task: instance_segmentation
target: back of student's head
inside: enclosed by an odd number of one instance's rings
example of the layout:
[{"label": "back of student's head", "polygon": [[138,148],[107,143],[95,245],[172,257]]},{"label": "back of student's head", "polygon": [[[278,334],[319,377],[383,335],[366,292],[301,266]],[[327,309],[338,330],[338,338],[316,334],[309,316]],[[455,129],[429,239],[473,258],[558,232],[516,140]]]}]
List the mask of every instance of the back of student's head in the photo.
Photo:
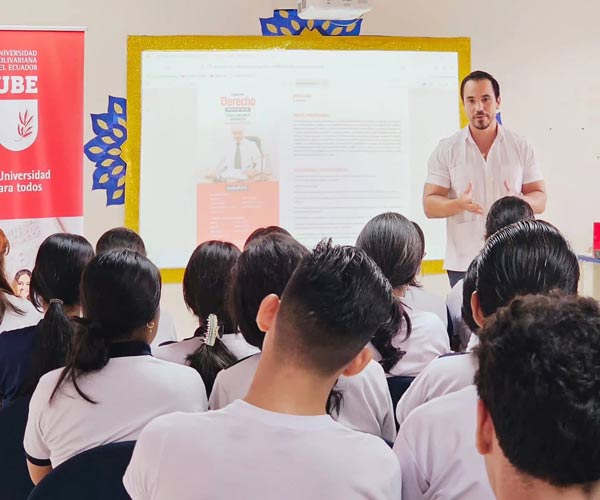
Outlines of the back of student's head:
[{"label": "back of student's head", "polygon": [[279,353],[287,353],[288,359],[322,375],[330,375],[340,371],[352,360],[379,331],[385,330],[386,334],[397,331],[400,319],[400,311],[390,283],[372,259],[362,250],[349,246],[334,246],[329,242],[322,242],[316,246],[312,253],[302,260],[289,281],[281,299],[276,325],[276,334],[273,341]]},{"label": "back of student's head", "polygon": [[292,237],[291,233],[285,229],[279,226],[273,226],[261,227],[254,230],[247,238],[244,244],[244,250],[249,243],[256,239],[260,237],[267,236],[274,234],[281,234],[286,235]]},{"label": "back of student's head", "polygon": [[492,314],[500,307],[505,305],[517,295],[544,293],[557,289],[571,294],[576,293],[579,277],[578,259],[561,233],[552,225],[544,221],[523,220],[499,230],[488,239],[478,258],[476,288],[481,309],[484,316]]},{"label": "back of student's head", "polygon": [[488,212],[486,219],[486,239],[502,228],[521,220],[529,220],[535,218],[532,207],[526,201],[519,197],[513,196],[506,196],[493,203]]},{"label": "back of student's head", "polygon": [[265,334],[257,327],[256,318],[259,307],[264,297],[272,293],[281,296],[291,276],[301,259],[309,253],[305,247],[292,237],[284,234],[270,234],[253,239],[246,247],[235,264],[232,274],[230,301],[230,310],[234,321],[247,342],[261,350]]},{"label": "back of student's head", "polygon": [[103,368],[109,362],[109,346],[116,341],[138,340],[150,343],[156,331],[154,320],[157,315],[161,293],[161,276],[156,266],[140,253],[126,249],[108,251],[97,255],[88,265],[84,271],[81,283],[81,301],[83,318],[80,323],[71,355],[57,385],[57,389],[65,379],[71,379],[79,394],[86,399],[91,399],[80,391],[77,380],[80,375]]},{"label": "back of student's head", "polygon": [[[233,243],[220,241],[208,241],[199,245],[193,253],[186,267],[183,280],[183,294],[186,305],[199,319],[200,326],[194,335],[203,337],[206,333],[208,317],[213,313],[216,317],[221,333],[232,333],[236,330],[227,305],[227,295],[229,290],[231,271],[241,252]],[[217,373],[234,363],[236,359],[221,340],[217,338],[213,346],[203,344],[187,358],[188,363],[199,372],[205,384],[208,393],[210,393]]]},{"label": "back of student's head", "polygon": [[110,250],[121,249],[130,249],[146,256],[146,250],[144,242],[140,235],[133,230],[123,227],[117,227],[107,231],[98,239],[96,246],[96,253],[99,254]]},{"label": "back of student's head", "polygon": [[[594,299],[554,293],[549,295],[518,297],[489,320],[480,332],[480,344],[476,351],[479,359],[479,371],[475,379],[479,395],[491,417],[499,445],[508,461],[522,474],[536,478],[561,488],[578,485],[589,491],[599,487],[600,474],[600,307]],[[584,498],[598,498],[590,494]],[[522,484],[529,484],[526,477]]]},{"label": "back of student's head", "polygon": [[[419,224],[413,221],[412,223],[416,230],[420,240],[422,248],[422,252],[421,260],[423,260],[425,256],[425,236],[423,231]],[[416,287],[420,287],[422,286],[417,277],[417,275],[409,282],[409,286]]]},{"label": "back of student's head", "polygon": [[[364,251],[379,267],[392,286],[396,290],[414,283],[424,255],[424,237],[417,225],[400,214],[389,212],[378,215],[370,220],[364,227],[357,238],[356,246]],[[385,337],[380,333],[373,338],[372,343],[381,355],[381,365],[387,373],[397,364],[405,353],[399,348],[393,346],[392,341],[394,334]],[[410,336],[412,328],[408,315],[399,304],[406,326],[406,339]]]},{"label": "back of student's head", "polygon": [[4,232],[0,228],[0,324],[4,317],[6,310],[10,310],[16,312],[22,312],[11,303],[5,295],[9,295],[14,296],[15,294],[5,273],[5,256],[10,252],[10,244]]},{"label": "back of student's head", "polygon": [[364,251],[375,261],[394,289],[410,284],[415,278],[424,255],[424,241],[414,223],[398,213],[388,212],[373,217],[364,227],[357,238],[356,246]]},{"label": "back of student's head", "polygon": [[32,393],[40,377],[49,371],[65,365],[66,358],[70,350],[74,334],[72,323],[65,311],[77,316],[80,303],[80,283],[83,271],[94,255],[94,251],[90,243],[82,236],[65,233],[57,233],[46,238],[39,247],[31,277],[30,294],[33,303],[38,309],[47,308],[33,348],[28,374],[21,393]]}]

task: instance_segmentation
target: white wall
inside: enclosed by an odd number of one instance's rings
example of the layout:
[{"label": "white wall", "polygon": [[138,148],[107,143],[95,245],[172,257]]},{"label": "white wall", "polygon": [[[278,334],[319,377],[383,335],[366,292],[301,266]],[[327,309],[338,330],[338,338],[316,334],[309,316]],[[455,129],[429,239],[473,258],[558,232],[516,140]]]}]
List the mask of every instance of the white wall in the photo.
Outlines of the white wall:
[{"label": "white wall", "polygon": [[[502,113],[505,125],[526,136],[537,148],[547,180],[549,199],[545,217],[566,233],[577,251],[583,251],[591,245],[592,221],[600,219],[600,201],[596,193],[600,186],[600,37],[596,24],[600,14],[600,3],[587,0],[573,0],[568,3],[533,0],[419,0],[378,0],[373,11],[365,17],[362,34],[369,35],[471,37],[473,67],[488,70],[500,80],[503,98]],[[12,4],[2,12],[2,25],[87,25],[85,72],[85,141],[92,137],[88,114],[104,112],[108,95],[126,96],[126,38],[128,34],[221,34],[260,35],[259,17],[269,17],[274,8],[294,8],[296,1],[256,0],[105,0],[101,2],[86,0],[31,0]],[[91,192],[93,166],[85,160],[85,233],[93,244],[105,229],[123,224],[123,209],[118,207],[105,208],[104,192]],[[182,304],[180,286],[170,285],[164,288],[163,305],[176,316],[180,335],[189,336],[194,329],[192,320]],[[426,278],[425,283],[443,293],[447,282],[440,277]]]}]

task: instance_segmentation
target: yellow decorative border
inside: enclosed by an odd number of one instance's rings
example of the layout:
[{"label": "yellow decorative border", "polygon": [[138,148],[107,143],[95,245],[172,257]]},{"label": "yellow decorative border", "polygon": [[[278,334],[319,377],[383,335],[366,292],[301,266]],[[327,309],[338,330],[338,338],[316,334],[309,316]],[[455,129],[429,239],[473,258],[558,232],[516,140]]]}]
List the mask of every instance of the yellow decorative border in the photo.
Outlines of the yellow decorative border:
[{"label": "yellow decorative border", "polygon": [[[127,55],[127,81],[128,139],[123,148],[123,157],[127,163],[125,217],[125,226],[139,232],[140,149],[141,145],[141,69],[142,51],[161,50],[256,50],[275,49],[298,50],[369,50],[455,52],[458,54],[458,80],[460,81],[470,72],[471,62],[470,38],[424,38],[369,36],[347,37],[311,37],[213,36],[129,36],[128,40]],[[181,283],[183,276],[183,269],[160,269],[164,283]],[[424,261],[422,271],[426,274],[442,273],[441,261]],[[460,97],[456,96],[459,107],[461,126],[466,126],[467,120],[460,102]]]}]

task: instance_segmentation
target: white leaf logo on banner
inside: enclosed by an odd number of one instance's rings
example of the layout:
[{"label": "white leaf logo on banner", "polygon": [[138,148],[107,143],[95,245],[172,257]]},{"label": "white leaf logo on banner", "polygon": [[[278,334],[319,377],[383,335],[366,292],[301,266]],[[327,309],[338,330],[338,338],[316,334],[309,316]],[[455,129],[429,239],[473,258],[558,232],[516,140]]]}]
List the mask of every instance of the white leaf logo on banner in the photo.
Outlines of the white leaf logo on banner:
[{"label": "white leaf logo on banner", "polygon": [[22,151],[28,148],[35,142],[38,132],[38,100],[0,100],[0,145],[11,151]]}]

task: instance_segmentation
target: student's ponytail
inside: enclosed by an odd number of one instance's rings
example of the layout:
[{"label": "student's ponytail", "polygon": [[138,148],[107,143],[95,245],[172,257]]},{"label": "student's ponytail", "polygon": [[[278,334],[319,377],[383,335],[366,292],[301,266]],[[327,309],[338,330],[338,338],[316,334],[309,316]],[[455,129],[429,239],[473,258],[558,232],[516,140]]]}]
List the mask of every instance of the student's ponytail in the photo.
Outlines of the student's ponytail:
[{"label": "student's ponytail", "polygon": [[[200,326],[193,336],[202,338],[202,344],[192,353],[186,357],[187,363],[199,373],[205,385],[207,395],[210,395],[217,375],[220,371],[229,367],[234,364],[237,360],[235,356],[226,346],[216,333],[211,340],[211,328],[215,328],[222,331],[222,325],[218,325],[218,320],[215,315],[210,315],[206,322],[208,326],[206,327]],[[210,325],[214,321],[216,325]]]},{"label": "student's ponytail", "polygon": [[371,341],[372,345],[376,348],[382,358],[379,361],[386,374],[391,372],[389,371],[402,359],[406,352],[400,348],[395,347],[392,343],[394,337],[403,321],[406,323],[406,334],[404,340],[408,339],[412,330],[411,320],[408,314],[399,300],[395,298],[390,322],[383,325],[377,330]]},{"label": "student's ponytail", "polygon": [[50,400],[54,397],[64,383],[71,382],[77,393],[85,400],[91,403],[96,403],[89,394],[85,393],[80,386],[79,380],[85,374],[101,370],[109,363],[111,344],[131,340],[141,340],[149,342],[153,322],[158,313],[161,291],[161,280],[159,271],[146,257],[132,250],[121,249],[108,251],[96,256],[86,267],[81,280],[81,304],[84,318],[73,320],[75,332],[71,353],[52,393]]},{"label": "student's ponytail", "polygon": [[67,355],[70,351],[74,332],[71,321],[64,312],[62,299],[51,299],[37,335],[30,358],[30,367],[23,384],[19,390],[19,395],[31,395],[35,389],[40,378],[48,372],[61,367],[65,365]]},{"label": "student's ponytail", "polygon": [[81,318],[72,321],[76,334],[71,353],[65,367],[60,376],[56,386],[50,398],[52,400],[58,389],[65,380],[70,380],[78,394],[84,399],[93,404],[97,403],[82,391],[78,383],[78,378],[83,374],[99,370],[106,366],[109,360],[109,354],[108,343],[102,331],[102,328]]},{"label": "student's ponytail", "polygon": [[27,374],[18,392],[22,395],[29,395],[33,393],[41,377],[49,371],[65,366],[75,332],[71,321],[64,309],[69,308],[73,314],[78,315],[80,304],[79,286],[84,268],[93,256],[93,248],[85,238],[77,235],[59,233],[48,237],[41,245],[38,251],[31,279],[30,291],[33,304],[39,309],[46,307],[45,314],[35,338]]}]

